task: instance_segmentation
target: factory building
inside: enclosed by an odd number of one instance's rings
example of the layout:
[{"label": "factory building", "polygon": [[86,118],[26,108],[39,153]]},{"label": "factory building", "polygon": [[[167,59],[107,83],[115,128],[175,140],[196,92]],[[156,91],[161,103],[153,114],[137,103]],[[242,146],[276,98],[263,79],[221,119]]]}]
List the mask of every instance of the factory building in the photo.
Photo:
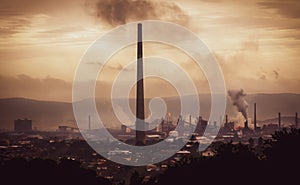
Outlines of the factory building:
[{"label": "factory building", "polygon": [[14,131],[19,132],[23,132],[32,131],[32,120],[30,120],[26,118],[24,119],[18,119],[14,121]]}]

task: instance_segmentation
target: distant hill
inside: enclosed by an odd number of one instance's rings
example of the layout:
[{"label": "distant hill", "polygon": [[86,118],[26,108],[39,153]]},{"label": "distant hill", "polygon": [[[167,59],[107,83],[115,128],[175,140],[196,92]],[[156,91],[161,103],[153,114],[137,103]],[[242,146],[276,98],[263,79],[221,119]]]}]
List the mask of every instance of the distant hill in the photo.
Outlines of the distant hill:
[{"label": "distant hill", "polygon": [[277,117],[279,111],[280,112],[281,112],[282,117],[291,116],[292,118],[295,114],[295,112],[296,112],[300,113],[300,94],[290,94],[287,93],[283,94],[254,94],[248,95],[247,94],[246,99],[249,104],[249,116],[253,118],[253,103],[256,102],[257,104],[257,119],[260,120],[264,120],[272,118]]},{"label": "distant hill", "polygon": [[[295,116],[291,117],[291,116],[289,117],[281,117],[281,124],[285,126],[287,126],[294,125],[295,123]],[[278,118],[270,118],[272,119],[267,119],[262,121],[258,121],[259,126],[260,125],[269,124],[278,124]],[[298,122],[300,126],[300,119],[298,115]]]},{"label": "distant hill", "polygon": [[[63,125],[76,126],[72,108],[72,103],[62,102],[43,101],[21,98],[9,98],[5,99],[0,99],[0,129],[13,129],[13,120],[21,118],[33,119],[33,126],[42,130],[56,130],[59,125]],[[295,112],[298,112],[300,118],[300,94],[252,94],[245,96],[249,106],[248,114],[251,119],[253,116],[253,103],[257,102],[257,120],[266,120],[261,123],[277,123],[277,118],[278,112],[281,112],[283,123],[293,123]],[[120,125],[115,117],[111,108],[110,101],[100,98],[96,100],[98,110],[101,114],[103,120],[106,126],[119,128]],[[168,107],[168,111],[172,113],[174,122],[176,120],[180,110],[179,104],[180,102],[178,97],[164,98]],[[206,95],[200,95],[200,101],[201,115],[206,119],[208,118],[210,111],[210,95],[204,94]],[[238,120],[238,117],[241,117],[229,99],[227,101],[227,108],[226,112],[229,116],[229,120]],[[134,99],[131,99],[129,104],[134,105]],[[290,117],[286,121],[284,117]],[[150,101],[147,99],[146,103]]]},{"label": "distant hill", "polygon": [[43,130],[46,129],[50,129],[54,130],[63,122],[70,125],[75,125],[72,107],[71,103],[58,102],[42,101],[20,98],[11,98],[7,99],[0,99],[0,129],[13,129],[13,123],[15,119],[20,119],[27,118],[33,120],[33,126]]}]

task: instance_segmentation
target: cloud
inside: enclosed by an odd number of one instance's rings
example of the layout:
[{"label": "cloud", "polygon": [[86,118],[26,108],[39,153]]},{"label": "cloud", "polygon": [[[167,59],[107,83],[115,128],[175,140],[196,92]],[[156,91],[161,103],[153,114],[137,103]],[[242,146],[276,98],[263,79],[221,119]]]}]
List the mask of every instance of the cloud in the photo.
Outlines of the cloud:
[{"label": "cloud", "polygon": [[261,81],[262,80],[266,80],[266,74],[265,76],[264,74],[260,76]]},{"label": "cloud", "polygon": [[[233,80],[238,77],[242,76],[246,76],[250,74],[247,73],[252,73],[249,75],[254,75],[254,71],[250,71],[249,68],[257,70],[257,61],[254,61],[259,54],[261,52],[259,51],[260,45],[259,41],[257,38],[253,39],[249,38],[241,42],[239,47],[237,49],[230,53],[224,53],[222,54],[214,53],[224,72],[225,77],[231,78]],[[254,58],[252,57],[255,56]]]},{"label": "cloud", "polygon": [[134,21],[156,19],[169,21],[184,25],[188,25],[189,21],[189,16],[176,4],[172,2],[153,0],[105,0],[91,1],[91,0],[87,2],[87,7],[90,14],[96,17],[101,20],[101,22],[107,24],[105,25],[114,26],[124,24],[130,21]]},{"label": "cloud", "polygon": [[22,30],[26,29],[26,28],[31,22],[28,20],[23,18],[19,18],[13,17],[8,19],[2,20],[2,24],[0,24],[0,35],[3,39],[3,37],[7,37],[13,34],[15,34],[21,32],[22,32]]},{"label": "cloud", "polygon": [[63,80],[55,78],[49,77],[42,79],[34,78],[24,74],[22,74],[15,77],[4,76],[0,76],[0,81],[1,87],[0,96],[1,98],[12,97],[21,97],[38,99],[57,100],[70,100],[71,96],[71,90],[72,84]]},{"label": "cloud", "polygon": [[298,0],[284,0],[286,1],[278,0],[272,0],[274,1],[269,1],[261,2],[257,3],[263,8],[268,9],[273,9],[277,11],[277,13],[289,18],[300,18],[300,1]]},{"label": "cloud", "polygon": [[241,43],[241,50],[244,51],[252,51],[256,52],[259,51],[259,45],[260,47],[259,40],[256,38],[252,39],[250,41],[250,39],[245,41]]},{"label": "cloud", "polygon": [[268,80],[274,82],[274,78],[276,80],[279,80],[280,75],[278,71],[276,70],[265,70],[260,74],[259,79],[262,80]]},{"label": "cloud", "polygon": [[[87,26],[81,23],[88,17],[85,12],[82,4],[86,0],[69,0],[61,1],[55,0],[51,1],[41,0],[1,0],[0,7],[0,38],[14,38],[13,42],[17,42],[21,40],[32,41],[32,38],[46,38],[51,37],[51,39],[63,36],[69,36],[64,34],[78,32],[82,33],[81,36],[83,36],[88,30]],[[16,40],[15,37],[20,37]],[[23,36],[26,39],[22,39]],[[38,39],[41,41],[44,39]],[[66,12],[66,8],[68,11]]]},{"label": "cloud", "polygon": [[[114,72],[129,71],[134,71],[134,68],[125,68],[125,66],[124,66],[119,63],[116,63],[112,64],[106,64],[103,66],[101,67],[103,67],[102,70],[108,70],[110,72]],[[103,65],[101,63],[95,62],[88,62],[85,64],[91,65],[95,65],[95,66],[99,65]]]},{"label": "cloud", "polygon": [[30,15],[44,13],[52,13],[56,11],[62,11],[69,7],[68,11],[69,10],[75,6],[79,5],[84,0],[66,0],[62,1],[58,0],[54,0],[50,1],[46,0],[25,0],[27,1],[21,0],[1,0],[0,9],[0,17],[6,16],[26,15]]},{"label": "cloud", "polygon": [[[281,63],[273,63],[270,67],[269,61],[262,58],[264,50],[259,42],[254,39],[252,43],[248,40],[245,40],[235,52],[227,53],[214,53],[222,69],[225,79],[227,88],[242,88],[251,93],[262,92],[274,93],[287,92],[299,93],[299,87],[297,86],[299,83],[299,79],[290,72],[288,72],[289,68],[285,68],[281,66]],[[278,58],[279,62],[282,59]]]},{"label": "cloud", "polygon": [[275,79],[278,79],[279,77],[279,73],[275,70],[273,70],[273,72]]},{"label": "cloud", "polygon": [[[258,36],[263,28],[263,32],[267,32],[271,33],[271,31],[278,33],[278,30],[290,30],[290,33],[285,36],[289,37],[289,34],[293,34],[293,37],[299,38],[298,30],[300,29],[300,10],[300,1],[296,0],[289,0],[285,1],[277,0],[259,0],[257,1],[247,1],[248,4],[245,7],[245,1],[224,1],[224,4],[221,8],[220,5],[215,5],[216,9],[224,10],[217,15],[218,17],[211,20],[208,24],[214,24],[215,26],[227,28],[229,27],[234,29],[228,29],[232,31],[239,29],[245,29],[249,30],[256,29],[260,32],[255,32]],[[231,8],[234,7],[234,9]]]},{"label": "cloud", "polygon": [[[25,74],[21,74],[16,76],[8,76],[0,75],[0,83],[1,85],[0,98],[19,97],[41,100],[57,101],[61,101],[72,102],[72,81],[66,81],[62,79],[55,78],[48,76],[44,78],[35,78]],[[96,88],[96,96],[101,98],[105,97],[106,98],[110,97],[111,89],[111,83],[109,82],[97,81]],[[82,82],[83,87],[88,88],[89,82]]]}]

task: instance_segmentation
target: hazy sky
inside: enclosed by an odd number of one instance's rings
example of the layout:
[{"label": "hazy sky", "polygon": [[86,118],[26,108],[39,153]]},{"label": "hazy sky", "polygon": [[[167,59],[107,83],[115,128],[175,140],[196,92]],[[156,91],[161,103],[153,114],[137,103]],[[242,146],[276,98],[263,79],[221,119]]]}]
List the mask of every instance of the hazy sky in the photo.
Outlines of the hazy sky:
[{"label": "hazy sky", "polygon": [[[223,71],[227,88],[232,89],[243,88],[246,93],[300,93],[300,77],[299,72],[300,52],[300,0],[256,0],[250,1],[242,0],[238,1],[230,0],[172,0],[168,1],[96,0],[1,0],[0,7],[0,81],[1,87],[0,98],[9,97],[22,97],[47,100],[71,101],[72,80],[81,57],[90,44],[106,32],[118,25],[128,22],[149,19],[171,21],[187,27],[194,32],[205,42],[215,55]],[[165,46],[154,46],[148,43],[145,47],[145,55],[156,55],[170,58],[188,70],[201,92],[206,92],[207,86],[204,76],[199,69],[195,68],[188,57],[173,48]],[[100,83],[98,92],[105,94],[114,76],[122,67],[135,58],[135,45],[117,54],[103,72],[104,77]],[[160,92],[164,95],[172,95],[167,88],[160,88],[167,86],[162,82],[152,81],[153,87],[153,93]],[[123,61],[125,56],[128,61]]]}]

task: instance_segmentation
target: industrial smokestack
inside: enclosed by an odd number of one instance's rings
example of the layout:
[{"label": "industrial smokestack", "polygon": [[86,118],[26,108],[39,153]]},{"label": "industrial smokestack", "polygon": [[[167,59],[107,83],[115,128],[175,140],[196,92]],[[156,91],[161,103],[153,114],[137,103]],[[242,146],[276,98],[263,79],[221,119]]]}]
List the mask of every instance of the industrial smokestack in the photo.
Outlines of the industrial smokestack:
[{"label": "industrial smokestack", "polygon": [[89,114],[88,121],[88,129],[91,130],[90,115]]},{"label": "industrial smokestack", "polygon": [[254,103],[254,130],[258,129],[257,128],[257,124],[256,115],[256,103]]},{"label": "industrial smokestack", "polygon": [[279,112],[278,115],[278,127],[281,128],[281,112]]},{"label": "industrial smokestack", "polygon": [[244,128],[247,128],[248,130],[248,120],[246,119],[244,123]]},{"label": "industrial smokestack", "polygon": [[226,113],[225,120],[225,124],[228,124],[228,115]]},{"label": "industrial smokestack", "polygon": [[137,119],[136,124],[136,145],[141,146],[141,145],[145,145],[145,131],[140,131],[144,129],[145,125],[144,121],[145,117],[144,110],[144,93],[143,74],[143,51],[142,32],[142,25],[143,24],[139,23],[137,29],[138,33],[137,40],[138,38],[137,47],[137,80],[136,97],[136,115]]},{"label": "industrial smokestack", "polygon": [[295,116],[295,125],[297,129],[298,127],[298,115],[296,111]]}]

